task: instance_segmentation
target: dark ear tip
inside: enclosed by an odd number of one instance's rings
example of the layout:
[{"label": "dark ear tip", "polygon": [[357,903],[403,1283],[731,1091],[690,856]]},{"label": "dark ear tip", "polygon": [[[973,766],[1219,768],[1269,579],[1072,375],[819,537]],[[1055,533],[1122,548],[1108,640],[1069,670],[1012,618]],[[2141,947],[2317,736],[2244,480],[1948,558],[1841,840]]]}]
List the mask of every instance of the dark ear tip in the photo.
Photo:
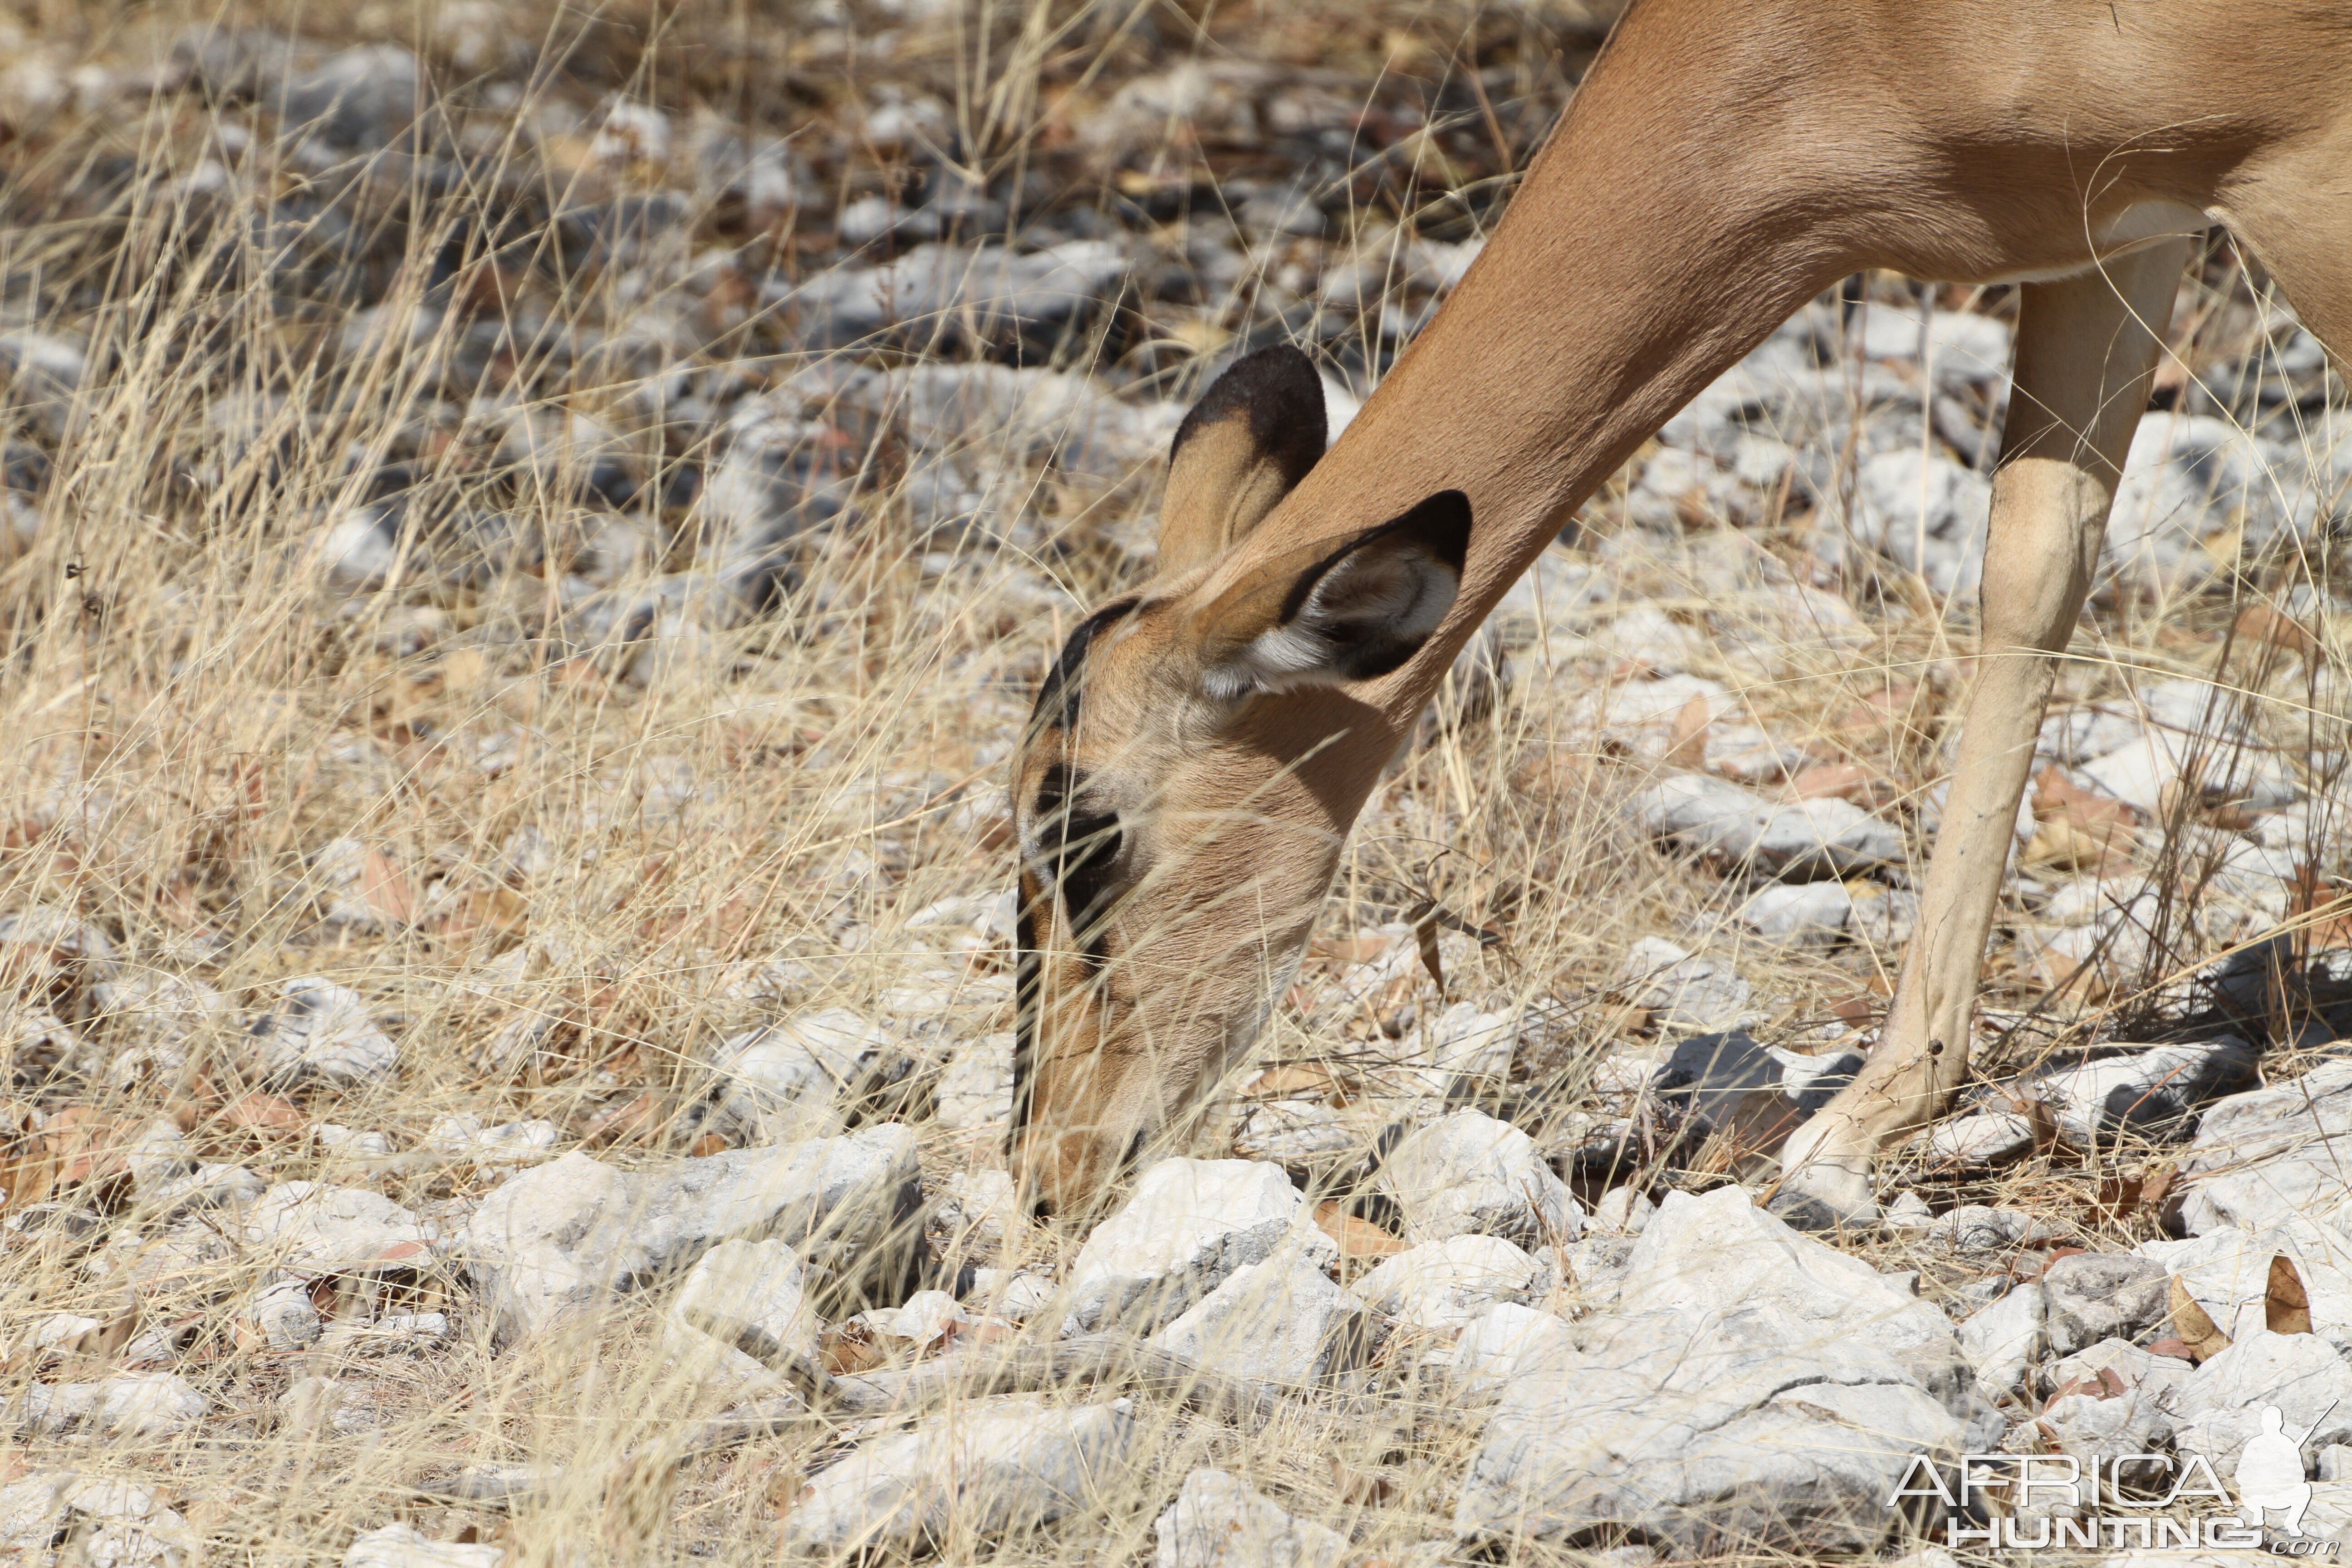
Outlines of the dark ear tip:
[{"label": "dark ear tip", "polygon": [[1294,344],[1286,342],[1265,346],[1235,359],[1211,384],[1180,426],[1170,449],[1171,460],[1196,431],[1238,413],[1249,417],[1257,444],[1275,452],[1293,484],[1304,474],[1328,446],[1328,421],[1322,381],[1311,358]]},{"label": "dark ear tip", "polygon": [[1451,489],[1432,495],[1418,504],[1400,521],[1420,537],[1442,559],[1459,573],[1465,563],[1473,520],[1471,504],[1465,491]]}]

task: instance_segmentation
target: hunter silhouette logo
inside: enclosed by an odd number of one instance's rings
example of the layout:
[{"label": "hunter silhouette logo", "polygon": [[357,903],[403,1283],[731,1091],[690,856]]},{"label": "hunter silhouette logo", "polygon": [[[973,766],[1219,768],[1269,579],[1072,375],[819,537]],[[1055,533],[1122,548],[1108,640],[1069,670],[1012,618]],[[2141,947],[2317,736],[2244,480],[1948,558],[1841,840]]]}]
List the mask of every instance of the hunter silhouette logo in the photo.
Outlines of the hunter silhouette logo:
[{"label": "hunter silhouette logo", "polygon": [[2275,1405],[2263,1405],[2261,1415],[2262,1430],[2246,1443],[2234,1473],[2242,1506],[2241,1518],[2251,1527],[2261,1528],[2267,1510],[2284,1510],[2286,1515],[2283,1529],[2290,1535],[2302,1537],[2302,1519],[2313,1497],[2313,1487],[2305,1477],[2302,1448],[2335,1408],[2335,1401],[2296,1437],[2285,1434],[2283,1412]]}]

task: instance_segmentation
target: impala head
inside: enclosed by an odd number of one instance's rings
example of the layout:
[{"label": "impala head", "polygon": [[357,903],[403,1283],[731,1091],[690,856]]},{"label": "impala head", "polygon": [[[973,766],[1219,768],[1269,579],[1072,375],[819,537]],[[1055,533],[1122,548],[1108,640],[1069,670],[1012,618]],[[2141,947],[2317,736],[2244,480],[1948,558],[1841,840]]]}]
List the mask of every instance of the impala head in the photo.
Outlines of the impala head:
[{"label": "impala head", "polygon": [[1470,507],[1459,491],[1442,491],[1379,525],[1318,537],[1312,518],[1285,522],[1297,547],[1244,542],[1323,454],[1327,430],[1319,380],[1302,353],[1282,346],[1241,359],[1212,386],[1174,437],[1154,576],[1093,613],[1070,634],[1046,677],[1013,772],[1020,858],[1019,1016],[1012,1152],[1016,1173],[1034,1197],[1062,1211],[1089,1207],[1143,1140],[1186,1107],[1255,1037],[1326,891],[1348,824],[1391,744],[1385,719],[1348,689],[1402,667],[1430,637],[1453,605],[1468,541]]}]

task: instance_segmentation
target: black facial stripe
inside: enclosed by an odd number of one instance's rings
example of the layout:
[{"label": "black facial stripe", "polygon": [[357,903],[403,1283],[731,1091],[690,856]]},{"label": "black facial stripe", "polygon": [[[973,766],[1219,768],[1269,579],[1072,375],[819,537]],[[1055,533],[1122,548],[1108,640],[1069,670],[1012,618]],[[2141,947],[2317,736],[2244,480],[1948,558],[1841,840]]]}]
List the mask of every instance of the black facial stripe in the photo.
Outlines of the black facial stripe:
[{"label": "black facial stripe", "polygon": [[1042,683],[1032,718],[1033,724],[1042,727],[1068,729],[1076,722],[1082,693],[1077,678],[1096,635],[1107,626],[1130,613],[1139,601],[1130,596],[1105,605],[1080,622],[1069,636]]},{"label": "black facial stripe", "polygon": [[1019,880],[1018,895],[1022,900],[1016,920],[1017,955],[1015,994],[1015,1045],[1013,1056],[1013,1096],[1007,1146],[1008,1153],[1013,1152],[1031,1118],[1033,1096],[1032,1071],[1040,1003],[1041,958],[1037,949],[1029,878],[1023,876]]}]

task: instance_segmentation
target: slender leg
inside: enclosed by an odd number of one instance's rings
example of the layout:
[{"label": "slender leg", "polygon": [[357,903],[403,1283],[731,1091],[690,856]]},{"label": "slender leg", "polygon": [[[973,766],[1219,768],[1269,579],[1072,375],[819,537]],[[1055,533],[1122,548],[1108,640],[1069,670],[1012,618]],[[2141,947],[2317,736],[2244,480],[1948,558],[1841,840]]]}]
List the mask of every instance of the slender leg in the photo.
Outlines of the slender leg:
[{"label": "slender leg", "polygon": [[1930,862],[1922,913],[1879,1044],[1858,1078],[1790,1139],[1784,1153],[1784,1191],[1818,1200],[1843,1216],[1861,1219],[1874,1213],[1868,1163],[1876,1152],[1930,1121],[1964,1077],[1980,964],[2012,842],[2013,825],[2054,674],[2053,656],[2065,648],[2097,562],[2116,485],[2146,399],[2189,244],[2168,240],[2073,279],[2023,288],[2013,390],[2001,467],[1995,479],[1982,587],[1982,645],[1954,777]]}]

